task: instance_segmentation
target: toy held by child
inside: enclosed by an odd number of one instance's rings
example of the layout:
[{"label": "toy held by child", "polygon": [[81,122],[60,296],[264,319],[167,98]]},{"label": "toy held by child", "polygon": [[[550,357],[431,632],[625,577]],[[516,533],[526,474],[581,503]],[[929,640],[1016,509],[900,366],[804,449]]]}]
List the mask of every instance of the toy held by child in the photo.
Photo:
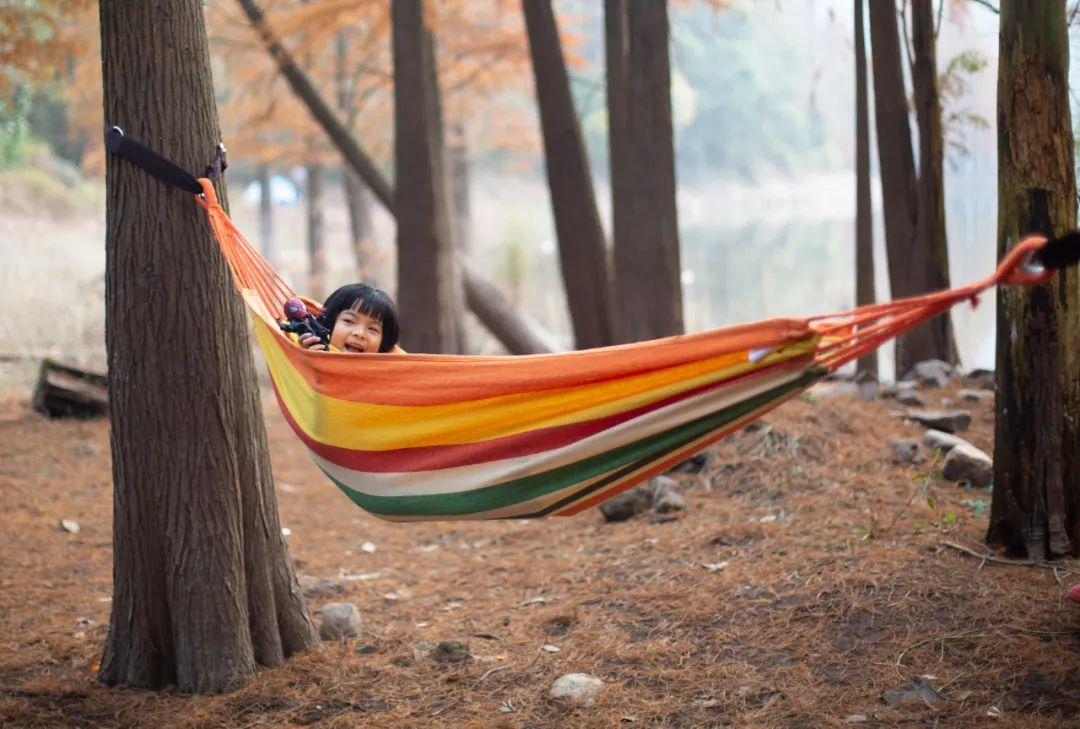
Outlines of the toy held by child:
[{"label": "toy held by child", "polygon": [[346,353],[368,353],[401,351],[396,349],[399,333],[396,305],[386,293],[369,285],[356,283],[344,286],[332,293],[323,304],[323,309],[317,317],[311,317],[306,310],[293,306],[290,315],[290,304],[298,303],[303,307],[303,302],[291,299],[286,305],[286,314],[290,323],[281,326],[291,326],[299,336],[299,345],[306,349],[336,351]]}]

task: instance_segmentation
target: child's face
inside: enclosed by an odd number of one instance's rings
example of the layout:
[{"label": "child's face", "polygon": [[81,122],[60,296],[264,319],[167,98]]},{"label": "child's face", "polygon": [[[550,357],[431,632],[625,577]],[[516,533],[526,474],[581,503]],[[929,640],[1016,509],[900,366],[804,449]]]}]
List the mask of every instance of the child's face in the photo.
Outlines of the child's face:
[{"label": "child's face", "polygon": [[371,316],[352,309],[340,312],[330,337],[330,344],[342,352],[353,353],[373,353],[378,352],[381,344],[383,330],[381,321]]}]

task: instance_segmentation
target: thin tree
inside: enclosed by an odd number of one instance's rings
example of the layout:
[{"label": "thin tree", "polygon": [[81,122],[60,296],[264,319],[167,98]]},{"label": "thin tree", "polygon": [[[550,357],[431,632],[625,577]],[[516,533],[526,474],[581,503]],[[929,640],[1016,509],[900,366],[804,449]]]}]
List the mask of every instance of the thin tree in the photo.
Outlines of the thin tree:
[{"label": "thin tree", "polygon": [[258,165],[257,176],[260,192],[259,215],[259,223],[261,250],[262,255],[272,265],[276,264],[277,255],[274,236],[273,200],[271,189],[271,172],[268,164],[263,163]]},{"label": "thin tree", "polygon": [[[626,3],[627,23],[627,88],[628,148],[613,149],[612,157],[625,157],[630,207],[624,237],[614,249],[615,297],[620,322],[619,341],[636,341],[683,333],[681,273],[676,202],[676,187],[670,82],[669,33],[666,0],[635,0]],[[614,214],[617,218],[625,212],[617,209]]]},{"label": "thin tree", "polygon": [[[612,223],[611,227],[612,249],[618,250],[629,245],[628,238],[632,222],[630,216],[632,208],[629,161],[628,156],[631,145],[629,125],[628,34],[626,0],[604,0],[606,82],[608,125],[608,141]],[[618,307],[613,307],[614,330],[619,333],[622,327]],[[614,271],[612,275],[613,295],[615,290]]]},{"label": "thin tree", "polygon": [[306,205],[306,235],[308,258],[308,278],[307,291],[309,295],[316,299],[324,298],[325,278],[325,232],[323,207],[324,167],[320,161],[312,161],[305,165],[306,177],[305,189]]},{"label": "thin tree", "polygon": [[561,269],[573,326],[576,348],[607,346],[613,342],[611,289],[604,235],[596,203],[590,171],[578,119],[574,109],[562,48],[551,0],[522,0],[544,140],[546,170],[559,246]]},{"label": "thin tree", "polygon": [[[856,91],[856,232],[855,260],[856,274],[856,305],[872,304],[876,299],[875,291],[871,199],[869,137],[869,109],[864,22],[864,0],[854,0],[854,11]],[[878,361],[876,351],[857,360],[857,373],[870,375],[876,379],[878,374]]]},{"label": "thin tree", "polygon": [[[157,688],[174,683],[184,693],[227,691],[235,688],[260,665],[278,665],[289,655],[318,646],[281,533],[252,358],[246,342],[244,310],[203,215],[189,195],[178,193],[113,157],[107,162],[106,313],[114,499],[114,587],[109,631],[99,675],[105,683]],[[219,138],[202,6],[198,0],[163,0],[153,3],[100,0],[105,118],[136,138],[147,141],[186,169],[201,170]]]},{"label": "thin tree", "polygon": [[392,5],[395,114],[395,160],[396,180],[395,209],[404,213],[399,216],[397,231],[398,263],[398,303],[403,321],[407,322],[402,343],[407,350],[425,352],[459,352],[463,312],[454,304],[461,299],[453,289],[460,286],[460,278],[455,280],[456,273],[448,213],[441,139],[442,134],[434,74],[433,42],[424,20],[422,0],[396,0]]},{"label": "thin tree", "polygon": [[[895,298],[911,296],[948,285],[930,273],[939,254],[931,254],[926,245],[926,237],[920,238],[917,223],[919,215],[919,187],[912,148],[912,135],[903,72],[898,19],[893,0],[869,2],[869,19],[877,140],[884,209],[886,246],[891,294]],[[935,358],[955,362],[955,347],[952,342],[948,313],[898,338],[895,351],[896,375],[903,376],[917,361]],[[926,83],[919,83],[923,93],[927,91]]]},{"label": "thin tree", "polygon": [[[994,483],[988,542],[1035,559],[1080,553],[1080,284],[1075,267],[1057,275],[1051,284],[1031,289],[999,288],[997,295],[996,406]],[[1006,1],[1001,3],[998,85],[998,255],[1002,256],[1025,234],[1035,232],[1055,237],[1076,227],[1076,186],[1068,85],[1069,55],[1065,4]]]},{"label": "thin tree", "polygon": [[[925,279],[921,286],[924,291],[948,288],[950,284],[943,175],[944,145],[941,102],[938,86],[934,0],[912,0],[912,46],[913,50],[912,81],[919,138],[919,157],[916,193],[916,246],[926,257]],[[950,315],[942,315],[927,323],[927,332],[931,338],[929,353],[950,363],[957,363],[959,359]]]}]

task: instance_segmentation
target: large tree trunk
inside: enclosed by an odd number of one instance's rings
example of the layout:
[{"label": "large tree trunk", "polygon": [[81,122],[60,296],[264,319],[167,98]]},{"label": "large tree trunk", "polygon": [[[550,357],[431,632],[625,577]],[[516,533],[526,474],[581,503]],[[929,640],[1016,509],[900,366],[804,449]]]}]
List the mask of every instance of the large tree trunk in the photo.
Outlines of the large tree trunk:
[{"label": "large tree trunk", "polygon": [[[631,144],[629,126],[628,34],[626,0],[605,0],[604,7],[605,33],[606,87],[607,96],[609,169],[611,193],[611,215],[612,249],[617,250],[628,245],[628,234],[631,224],[631,210],[632,206],[630,178],[629,157]],[[613,326],[616,334],[623,329],[618,307],[613,307]],[[613,297],[615,292],[615,277],[613,272],[612,277]]]},{"label": "large tree trunk", "polygon": [[[1076,268],[1058,274],[1051,284],[1030,289],[999,287],[997,295],[997,385],[994,484],[988,543],[1002,545],[1011,553],[1036,558],[1080,553],[1080,295]],[[1004,0],[1001,5],[1001,20],[998,85],[998,151],[999,155],[998,254],[1002,257],[1023,235],[1034,231],[1053,237],[1076,227],[1076,187],[1068,86],[1068,42],[1064,4]]]},{"label": "large tree trunk", "polygon": [[[287,655],[319,645],[293,573],[280,528],[252,358],[246,343],[244,310],[203,215],[189,196],[168,188],[124,162],[110,156],[107,166],[106,304],[114,491],[114,586],[110,627],[99,676],[104,683],[156,688],[174,683],[182,693],[234,690],[259,665],[278,665]],[[105,118],[190,170],[202,170],[219,138],[202,8],[198,0],[161,0],[155,3],[100,1]]]},{"label": "large tree trunk", "polygon": [[[915,172],[907,97],[904,83],[899,32],[894,0],[869,1],[869,19],[879,166],[883,197],[887,256],[892,299],[924,293],[923,274],[927,264],[916,241],[917,182]],[[899,337],[895,349],[896,377],[902,376],[919,360],[935,358],[929,324],[924,324]]]},{"label": "large tree trunk", "polygon": [[274,238],[273,215],[273,202],[271,190],[271,175],[269,166],[265,164],[260,164],[256,172],[260,190],[259,221],[261,248],[262,255],[271,265],[275,265],[277,256]]},{"label": "large tree trunk", "polygon": [[[267,25],[259,8],[252,0],[237,0],[241,7],[296,96],[303,103],[348,164],[364,182],[374,197],[393,215],[397,216],[392,187],[368,155],[352,136],[303,71]],[[461,261],[467,303],[478,318],[512,354],[527,354],[551,350],[530,350],[521,348],[524,344],[550,340],[549,336],[536,324],[518,314],[494,284],[474,265]],[[513,330],[511,337],[506,334],[509,329]]]},{"label": "large tree trunk", "polygon": [[[923,290],[938,290],[950,287],[944,194],[943,164],[944,146],[940,100],[937,85],[935,14],[932,0],[912,0],[912,30],[913,60],[912,77],[919,137],[919,158],[916,200],[916,245],[926,263]],[[959,361],[950,315],[948,312],[924,324],[931,340],[932,356],[954,364]]]},{"label": "large tree trunk", "polygon": [[[869,109],[864,22],[864,0],[855,0],[854,7],[856,94],[856,232],[855,260],[856,276],[856,305],[872,304],[876,299],[874,272],[869,141]],[[878,372],[877,352],[873,351],[859,359],[856,366],[857,373],[871,375],[876,379]]]},{"label": "large tree trunk", "polygon": [[431,78],[434,62],[430,31],[425,25],[422,0],[397,0],[392,5],[395,112],[395,156],[396,184],[395,209],[399,211],[397,240],[398,252],[398,305],[404,325],[402,343],[406,350],[421,352],[455,352],[459,350],[462,316],[454,304],[460,300],[454,290],[456,282],[441,153],[438,102]]},{"label": "large tree trunk", "polygon": [[671,111],[668,16],[665,0],[633,0],[627,3],[628,97],[629,149],[614,150],[613,157],[624,156],[627,162],[626,179],[631,188],[629,219],[624,238],[614,249],[615,297],[620,323],[619,341],[630,342],[683,333],[681,273],[677,219],[673,129]]},{"label": "large tree trunk", "polygon": [[559,245],[561,269],[573,327],[576,347],[580,349],[609,345],[613,342],[611,290],[603,230],[596,204],[593,186],[579,124],[574,108],[560,40],[551,0],[522,0],[544,140],[547,177]]},{"label": "large tree trunk", "polygon": [[308,295],[315,299],[321,300],[325,295],[325,263],[323,199],[323,167],[319,162],[306,164],[306,234],[308,258]]}]

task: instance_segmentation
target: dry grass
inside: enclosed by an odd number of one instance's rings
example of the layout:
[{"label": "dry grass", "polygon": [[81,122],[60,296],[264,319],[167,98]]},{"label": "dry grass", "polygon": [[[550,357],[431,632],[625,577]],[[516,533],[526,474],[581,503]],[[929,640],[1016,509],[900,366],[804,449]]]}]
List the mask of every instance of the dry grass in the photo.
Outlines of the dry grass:
[{"label": "dry grass", "polygon": [[[107,427],[104,422],[46,422],[29,413],[21,397],[9,396],[0,406],[0,498],[5,505],[0,580],[0,724],[7,726],[107,727],[384,726],[708,726],[805,727],[842,726],[849,715],[865,714],[868,726],[976,726],[999,712],[1006,726],[1057,727],[1080,722],[1080,617],[1049,570],[986,564],[941,545],[947,540],[979,548],[987,517],[970,506],[990,496],[939,481],[931,464],[914,467],[891,464],[885,442],[892,435],[919,435],[880,402],[808,397],[791,402],[767,419],[771,428],[745,432],[713,449],[706,475],[682,475],[690,509],[678,520],[662,522],[648,516],[607,526],[595,511],[575,518],[523,522],[393,525],[366,517],[318,475],[271,406],[266,407],[282,516],[299,573],[316,577],[365,576],[344,582],[342,598],[357,603],[365,619],[361,638],[260,671],[240,692],[202,697],[101,687],[93,676],[108,626],[111,560],[111,501]],[[569,710],[546,698],[551,681],[566,672],[588,672],[605,680],[606,688],[596,707]],[[427,646],[453,637],[468,641],[471,660],[446,667],[423,655]],[[894,705],[883,700],[883,692],[912,689],[918,680],[936,688],[941,700]],[[989,406],[978,404],[970,439],[986,450],[991,442]],[[69,535],[56,527],[61,518],[75,518],[83,530]],[[360,550],[364,540],[378,545],[374,555]],[[373,644],[374,653],[357,654],[357,644]]]}]

